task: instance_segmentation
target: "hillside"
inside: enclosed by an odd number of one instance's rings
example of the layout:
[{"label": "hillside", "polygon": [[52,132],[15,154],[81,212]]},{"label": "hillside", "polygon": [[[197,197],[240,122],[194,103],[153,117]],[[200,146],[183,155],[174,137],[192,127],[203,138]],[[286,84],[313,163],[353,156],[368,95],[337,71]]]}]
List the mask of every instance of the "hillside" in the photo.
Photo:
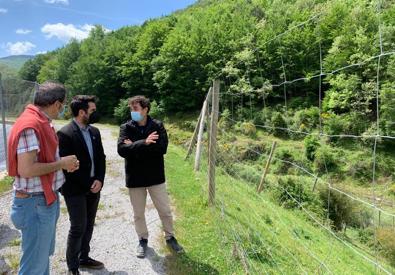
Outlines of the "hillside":
[{"label": "hillside", "polygon": [[15,55],[11,56],[0,58],[0,64],[7,66],[12,69],[16,71],[18,71],[25,63],[27,61],[33,58],[34,58],[34,56],[28,55]]}]

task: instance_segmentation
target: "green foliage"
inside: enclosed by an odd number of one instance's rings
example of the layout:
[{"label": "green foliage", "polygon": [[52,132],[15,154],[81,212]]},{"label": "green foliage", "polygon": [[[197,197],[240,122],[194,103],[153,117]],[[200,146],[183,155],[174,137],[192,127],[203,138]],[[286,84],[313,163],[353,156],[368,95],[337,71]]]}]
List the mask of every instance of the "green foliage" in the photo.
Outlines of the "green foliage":
[{"label": "green foliage", "polygon": [[17,75],[17,71],[9,66],[4,64],[1,64],[0,62],[0,73],[2,77],[2,78],[6,78],[10,77],[10,78],[18,76]]},{"label": "green foliage", "polygon": [[256,129],[255,125],[251,122],[241,122],[243,123],[238,123],[235,128],[236,130],[237,131],[243,134],[251,137],[255,137],[256,135]]},{"label": "green foliage", "polygon": [[40,54],[36,55],[33,59],[31,59],[24,63],[22,67],[19,72],[19,75],[22,79],[35,82],[36,81],[42,67],[56,52],[45,54]]},{"label": "green foliage", "polygon": [[287,128],[287,124],[285,119],[283,115],[279,112],[276,111],[272,113],[271,122],[271,126],[273,127],[272,131],[275,136],[282,137],[286,137],[288,134],[287,130],[284,130]]},{"label": "green foliage", "polygon": [[277,174],[286,174],[290,171],[288,171],[292,166],[291,162],[292,163],[296,161],[295,160],[294,151],[290,148],[285,147],[281,147],[276,150],[275,154],[276,158],[273,162],[273,164],[272,171],[276,173]]},{"label": "green foliage", "polygon": [[267,126],[270,125],[271,121],[272,113],[272,109],[267,107],[257,112],[255,112],[254,117],[254,121],[253,119],[254,124],[259,125]]},{"label": "green foliage", "polygon": [[305,153],[306,158],[311,161],[314,161],[315,157],[315,154],[320,145],[320,141],[318,137],[314,135],[309,135],[304,139]]},{"label": "green foliage", "polygon": [[115,107],[114,112],[114,116],[119,124],[124,123],[128,120],[130,119],[130,109],[128,103],[128,99],[121,99],[117,107]]},{"label": "green foliage", "polygon": [[316,149],[315,153],[314,164],[313,162],[315,171],[321,174],[323,174],[336,171],[338,167],[338,161],[337,152],[331,147],[327,145],[323,145]]},{"label": "green foliage", "polygon": [[14,71],[18,71],[25,63],[33,58],[33,56],[29,55],[13,55],[11,56],[0,58],[0,64],[4,65],[8,67]]},{"label": "green foliage", "polygon": [[4,192],[8,191],[12,188],[12,184],[14,180],[14,178],[12,177],[7,176],[5,177],[4,178],[0,180],[0,194],[4,193]]},{"label": "green foliage", "polygon": [[327,188],[322,188],[319,193],[322,203],[327,214],[329,218],[332,222],[333,228],[338,231],[343,229],[347,226],[355,225],[355,214],[356,206],[355,202],[350,199],[345,195],[335,191],[331,191]]},{"label": "green foliage", "polygon": [[347,174],[353,178],[364,180],[365,183],[370,183],[372,179],[372,175],[373,161],[371,155],[372,154],[367,154],[363,152],[359,153],[355,153],[350,155],[347,160],[347,164],[346,168],[347,170]]},{"label": "green foliage", "polygon": [[[155,100],[151,102],[151,106],[149,114],[152,117],[156,119],[163,120],[165,114],[164,109],[161,105],[162,104],[158,104]],[[192,131],[194,129],[193,127]]]},{"label": "green foliage", "polygon": [[[291,129],[295,131],[308,132],[310,132],[316,128],[319,124],[319,108],[315,107],[313,107],[306,109],[302,109],[294,112],[292,119],[292,122]],[[295,135],[294,133],[291,134]]]},{"label": "green foliage", "polygon": [[284,207],[290,209],[298,208],[301,209],[302,207],[312,211],[322,217],[323,213],[321,202],[317,194],[313,193],[311,190],[312,181],[305,181],[302,177],[288,176],[283,176],[278,179],[278,187],[275,187],[274,196],[278,203]]},{"label": "green foliage", "polygon": [[248,183],[252,185],[258,185],[260,181],[261,175],[255,167],[253,167],[249,164],[237,163],[229,163],[225,166],[225,168],[228,173],[236,178],[240,178],[244,180]]},{"label": "green foliage", "polygon": [[394,267],[395,265],[395,233],[393,229],[387,228],[378,228],[377,231],[377,240],[379,244],[381,251],[382,255],[384,255],[390,262]]},{"label": "green foliage", "polygon": [[229,109],[226,109],[222,111],[220,117],[218,124],[218,128],[219,127],[222,129],[230,129],[233,125],[233,121],[231,119],[231,113]]},{"label": "green foliage", "polygon": [[[156,19],[146,21],[140,26],[128,26],[108,33],[99,25],[93,29],[88,38],[80,42],[72,41],[62,48],[46,54],[40,55],[25,63],[19,74],[25,80],[36,81],[57,80],[66,84],[72,94],[93,94],[101,98],[97,108],[105,115],[111,116],[121,99],[142,93],[158,103],[164,112],[194,111],[200,108],[213,77],[221,71],[224,80],[220,89],[236,95],[233,100],[221,98],[221,104],[224,109],[232,110],[235,120],[253,120],[255,124],[276,127],[288,127],[295,131],[311,131],[317,128],[319,121],[319,112],[317,106],[317,80],[308,78],[317,74],[320,67],[319,50],[321,44],[324,72],[330,72],[343,66],[362,62],[379,52],[377,40],[378,21],[376,8],[367,0],[357,0],[311,1],[307,0],[283,1],[263,1],[226,0],[222,1],[200,1],[184,10]],[[324,76],[322,88],[325,132],[329,134],[360,134],[365,132],[376,118],[376,87],[377,63],[373,60],[360,66]],[[380,113],[381,117],[380,133],[392,135],[395,130],[392,120],[394,114],[393,101],[395,57],[389,56],[381,59]],[[383,5],[381,25],[384,49],[389,51],[394,48],[393,5]],[[287,80],[304,77],[308,80],[287,85],[288,113],[278,109],[271,114],[271,110],[277,104],[284,104],[284,87],[274,87],[269,84],[283,82],[285,70]],[[320,20],[299,28],[294,27],[320,11]],[[276,129],[272,133],[277,136],[299,138],[303,136]],[[272,38],[292,28],[281,36],[281,43],[277,44]],[[264,105],[266,109],[255,112],[254,107]]]}]

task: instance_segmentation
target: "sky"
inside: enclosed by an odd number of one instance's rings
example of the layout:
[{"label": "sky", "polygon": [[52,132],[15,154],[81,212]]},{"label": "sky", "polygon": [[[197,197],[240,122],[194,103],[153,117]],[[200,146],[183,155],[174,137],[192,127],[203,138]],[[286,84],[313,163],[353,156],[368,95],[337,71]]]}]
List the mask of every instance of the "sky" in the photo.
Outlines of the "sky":
[{"label": "sky", "polygon": [[177,10],[182,9],[196,2],[196,0],[0,0],[0,58],[11,55],[17,55],[24,54],[33,55],[53,50],[64,45],[72,38],[82,40],[87,37],[89,31],[94,25],[99,24],[109,30],[115,30],[127,25],[141,25],[145,20],[158,17],[169,14]]}]

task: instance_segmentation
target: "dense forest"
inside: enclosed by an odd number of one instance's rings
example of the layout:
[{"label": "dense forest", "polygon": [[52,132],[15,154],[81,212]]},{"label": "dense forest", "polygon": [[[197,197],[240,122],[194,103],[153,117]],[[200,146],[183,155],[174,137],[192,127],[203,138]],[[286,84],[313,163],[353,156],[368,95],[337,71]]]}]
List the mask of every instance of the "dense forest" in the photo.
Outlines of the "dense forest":
[{"label": "dense forest", "polygon": [[[64,47],[36,57],[25,64],[19,73],[23,79],[41,82],[48,80],[56,80],[66,84],[73,94],[95,94],[100,98],[101,109],[105,115],[110,116],[123,99],[136,94],[144,94],[154,99],[158,107],[167,112],[174,112],[199,109],[212,79],[219,75],[230,84],[230,92],[253,95],[253,106],[259,110],[266,101],[272,108],[279,104],[285,105],[283,86],[268,89],[268,84],[282,83],[285,76],[288,80],[320,74],[320,46],[322,50],[322,68],[325,73],[350,64],[361,63],[369,57],[380,54],[379,21],[381,28],[383,53],[394,51],[395,45],[395,6],[393,1],[383,1],[379,8],[376,1],[360,0],[338,0],[332,1],[318,0],[226,0],[222,1],[202,0],[186,9],[161,18],[147,21],[140,26],[128,26],[107,33],[100,25],[92,30],[89,37],[81,42],[71,41]],[[330,133],[347,132],[359,135],[373,127],[376,115],[376,99],[377,59],[373,59],[360,66],[323,76],[322,85],[324,121]],[[395,55],[384,55],[380,61],[380,110],[382,121],[381,132],[387,135],[394,134],[395,126],[392,120],[395,114]],[[286,95],[289,109],[296,110],[318,106],[318,78],[287,85]],[[317,113],[312,109],[313,122],[303,123],[303,127],[316,127]],[[308,21],[299,28],[297,24]],[[284,32],[278,39],[272,39]]]}]

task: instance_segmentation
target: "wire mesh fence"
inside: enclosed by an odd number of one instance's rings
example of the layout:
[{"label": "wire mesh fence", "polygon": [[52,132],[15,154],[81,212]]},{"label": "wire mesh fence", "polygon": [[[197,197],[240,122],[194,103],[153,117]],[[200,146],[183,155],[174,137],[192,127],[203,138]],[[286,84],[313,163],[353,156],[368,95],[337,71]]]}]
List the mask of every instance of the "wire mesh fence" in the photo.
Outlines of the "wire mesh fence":
[{"label": "wire mesh fence", "polygon": [[[385,46],[394,44],[381,34],[384,27],[381,21],[381,0],[376,6],[369,7],[377,16],[377,35],[371,38],[375,51],[347,64],[325,68],[323,58],[326,53],[318,43],[315,52],[319,67],[303,76],[292,78],[292,56],[279,55],[277,72],[281,74],[271,81],[264,82],[262,87],[254,87],[251,75],[262,71],[259,52],[264,47],[281,47],[281,40],[298,29],[314,27],[322,15],[318,14],[269,40],[263,46],[247,48],[243,53],[252,57],[238,61],[215,76],[221,83],[220,102],[219,109],[212,108],[211,116],[219,116],[218,137],[214,142],[209,129],[206,140],[210,149],[202,153],[207,166],[208,187],[202,187],[202,192],[214,206],[212,210],[217,216],[219,227],[218,233],[223,238],[225,256],[239,260],[234,265],[246,273],[258,274],[275,272],[287,274],[291,271],[289,259],[283,259],[287,254],[294,262],[294,272],[299,273],[348,274],[393,274],[394,261],[390,254],[395,228],[395,217],[394,198],[391,191],[395,169],[391,164],[394,158],[386,148],[395,138],[387,126],[393,124],[393,117],[380,117],[385,105],[393,99],[393,93],[389,93],[383,80],[388,60],[395,56],[395,50]],[[363,105],[370,109],[370,116],[362,116],[352,123],[366,122],[360,131],[355,131],[355,124],[334,133],[328,125],[337,122],[323,109],[323,100],[330,81],[353,75],[357,71],[369,72],[363,91],[353,91],[356,104],[349,109],[358,108]],[[297,110],[291,106],[292,93],[300,90],[314,93],[316,101],[313,109],[317,120],[313,129],[302,119],[296,128]],[[270,144],[273,140],[278,142],[280,148],[273,156],[273,171],[268,174],[262,196],[256,192],[256,187],[262,182],[264,163],[270,162]],[[314,161],[306,159],[305,140],[314,141],[320,149]],[[359,258],[360,265],[351,267],[348,271],[339,269],[338,262],[347,262],[355,257]],[[315,228],[326,236],[319,245],[315,239]],[[233,75],[235,71],[246,71],[237,77]],[[252,63],[259,65],[250,70]],[[271,110],[266,109],[270,105],[276,107]],[[207,119],[208,128],[213,127]],[[355,154],[353,159],[346,154]],[[314,228],[306,224],[307,219]],[[294,212],[295,218],[289,211]]]},{"label": "wire mesh fence", "polygon": [[2,77],[0,73],[0,98],[1,102],[0,107],[1,108],[0,112],[2,117],[1,120],[0,143],[0,171],[6,170],[7,146],[7,136],[12,126],[12,124],[15,119],[24,109],[26,105],[33,102],[34,93],[38,87],[38,84],[34,82],[23,80],[19,78]]}]

